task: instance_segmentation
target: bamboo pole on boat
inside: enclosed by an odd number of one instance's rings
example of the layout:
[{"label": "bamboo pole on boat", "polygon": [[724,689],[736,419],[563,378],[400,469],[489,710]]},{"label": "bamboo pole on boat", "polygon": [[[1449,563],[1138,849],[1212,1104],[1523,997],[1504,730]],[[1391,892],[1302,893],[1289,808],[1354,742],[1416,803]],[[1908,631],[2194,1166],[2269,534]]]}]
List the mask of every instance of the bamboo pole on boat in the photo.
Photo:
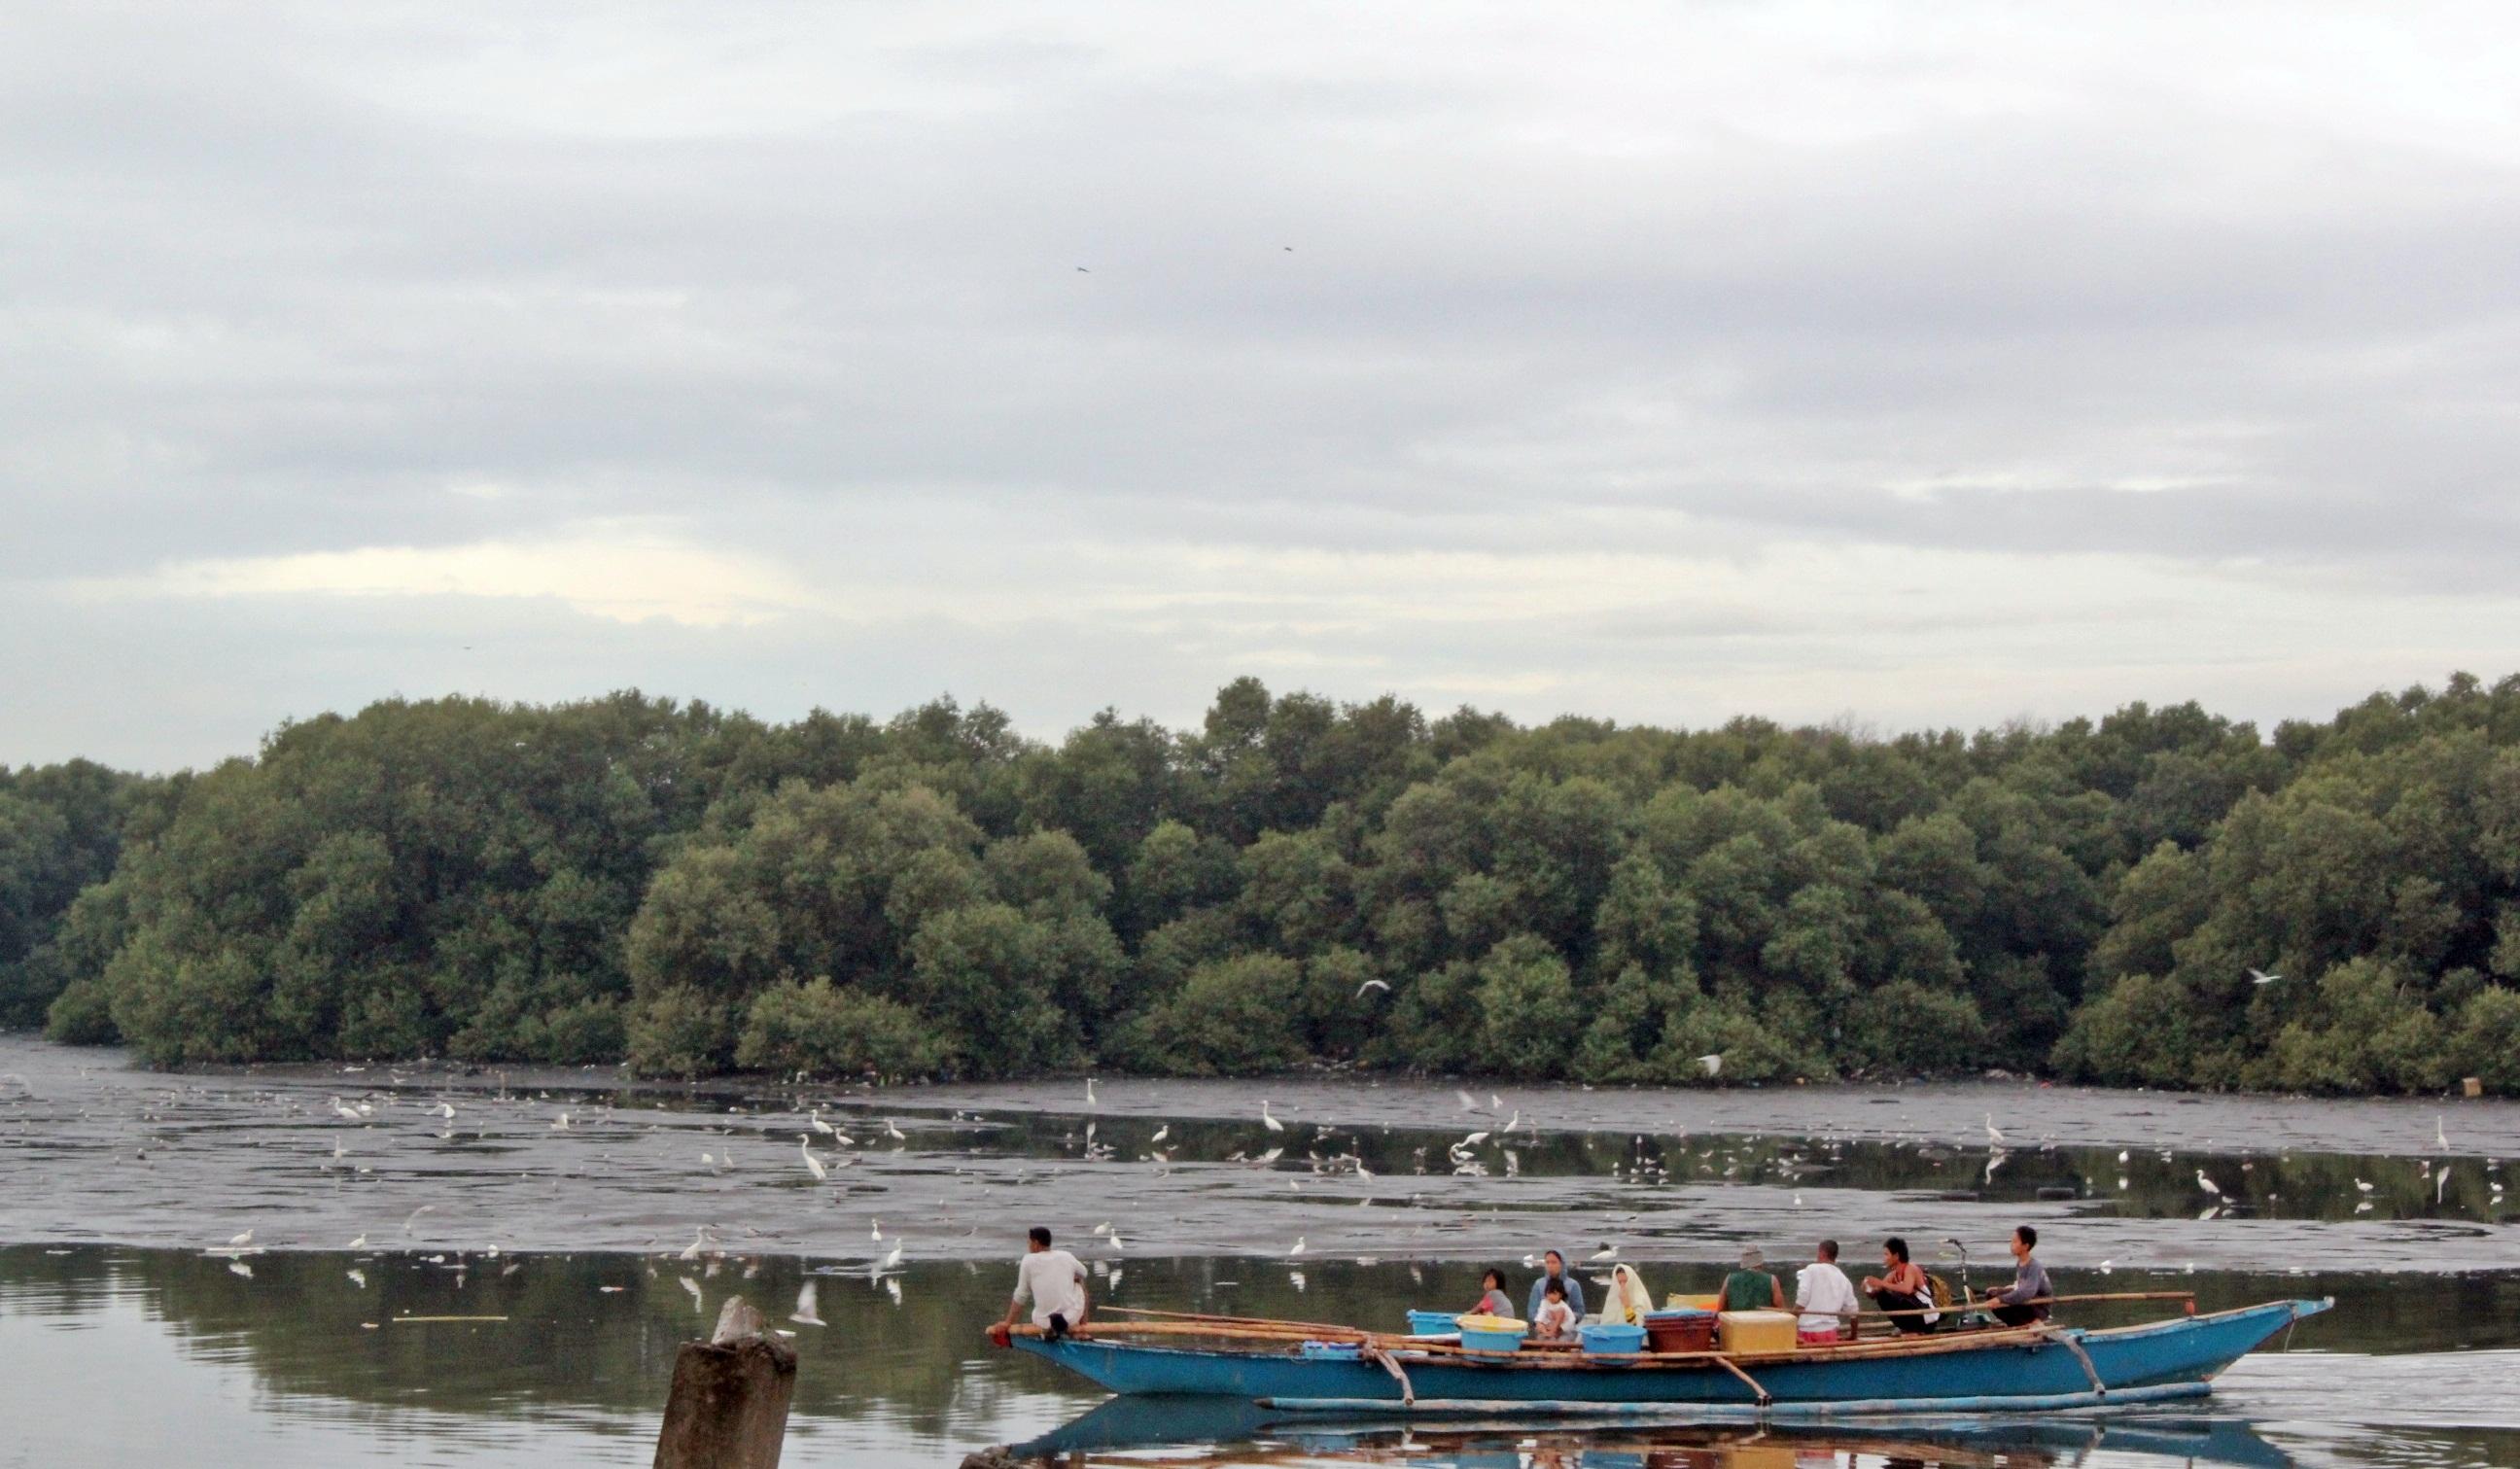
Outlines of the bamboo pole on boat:
[{"label": "bamboo pole on boat", "polygon": [[[2024,1305],[2048,1305],[2157,1301],[2180,1301],[2193,1304],[2194,1292],[2162,1291],[2080,1294],[2038,1298]],[[1858,1311],[1857,1315],[1864,1318],[1885,1318],[1959,1313],[1984,1306],[1989,1298],[1981,1296],[1969,1300],[1939,1307],[1906,1309]]]}]

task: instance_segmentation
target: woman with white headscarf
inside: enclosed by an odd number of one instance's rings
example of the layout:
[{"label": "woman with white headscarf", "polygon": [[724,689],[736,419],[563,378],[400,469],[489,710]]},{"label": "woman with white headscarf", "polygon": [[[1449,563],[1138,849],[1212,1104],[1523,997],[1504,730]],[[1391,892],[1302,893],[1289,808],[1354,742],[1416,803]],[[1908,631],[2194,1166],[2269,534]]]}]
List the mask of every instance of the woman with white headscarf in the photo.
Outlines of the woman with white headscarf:
[{"label": "woman with white headscarf", "polygon": [[1642,1325],[1646,1314],[1655,1310],[1650,1293],[1633,1269],[1624,1263],[1612,1269],[1610,1287],[1598,1317],[1602,1322]]}]

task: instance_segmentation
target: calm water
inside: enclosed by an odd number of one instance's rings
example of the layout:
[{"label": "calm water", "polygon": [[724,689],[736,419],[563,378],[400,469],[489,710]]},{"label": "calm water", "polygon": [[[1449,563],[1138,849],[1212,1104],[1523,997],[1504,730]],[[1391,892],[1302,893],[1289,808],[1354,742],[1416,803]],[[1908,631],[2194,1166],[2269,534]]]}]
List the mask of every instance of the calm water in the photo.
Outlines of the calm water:
[{"label": "calm water", "polygon": [[[969,1448],[1012,1442],[1106,1462],[1393,1464],[1511,1469],[1896,1464],[2520,1464],[2520,1229],[2502,1160],[2520,1157],[2520,1106],[2187,1097],[2004,1085],[1690,1092],[1530,1089],[1460,1099],[1452,1087],[1346,1081],[1102,1084],[1089,1107],[1081,1083],[898,1091],[630,1087],[610,1071],[472,1075],[440,1068],[290,1068],[176,1077],[131,1069],[123,1057],[0,1035],[0,1379],[10,1411],[0,1466],[70,1463],[572,1465],[648,1463],[673,1352],[738,1291],[784,1318],[810,1278],[828,1326],[796,1325],[803,1362],[788,1463],[952,1465]],[[2339,1308],[2301,1326],[2291,1352],[2245,1359],[2208,1406],[2081,1421],[1907,1424],[1886,1435],[1512,1424],[1422,1428],[1263,1421],[1251,1409],[1112,1402],[1034,1359],[987,1350],[978,1327],[1000,1312],[1021,1224],[1053,1224],[1119,1304],[1397,1325],[1407,1306],[1465,1306],[1479,1266],[1616,1242],[1656,1291],[1708,1287],[1744,1240],[1782,1257],[1831,1233],[1861,1262],[1881,1233],[1967,1240],[1981,1276],[2017,1220],[2048,1231],[2047,1257],[2068,1290],[2192,1289],[2203,1308],[2332,1294]],[[704,1225],[722,1258],[674,1259]]]},{"label": "calm water", "polygon": [[[884,1277],[788,1258],[498,1257],[312,1252],[229,1256],[95,1247],[0,1249],[0,1356],[20,1403],[0,1465],[72,1463],[569,1465],[646,1464],[675,1348],[737,1292],[787,1316],[804,1280],[815,1281],[825,1326],[796,1325],[800,1364],[789,1463],[944,1466],[989,1443],[1241,1464],[1284,1458],[1496,1466],[1549,1460],[1612,1469],[1661,1465],[1859,1462],[2160,1463],[2476,1465],[2520,1463],[2520,1275],[2256,1277],[2210,1272],[2177,1278],[2206,1309],[2293,1292],[2334,1294],[2339,1309],[2303,1325],[2290,1352],[2246,1359],[2209,1405],[2057,1424],[1938,1422],[1856,1435],[1622,1427],[1582,1433],[1545,1424],[1433,1429],[1267,1421],[1246,1407],[1113,1402],[1033,1359],[991,1350],[978,1336],[1012,1276],[1004,1265],[931,1264]],[[1462,1269],[1225,1258],[1136,1263],[1099,1283],[1111,1302],[1388,1323],[1407,1308],[1465,1294]],[[1698,1285],[1706,1272],[1673,1269],[1648,1274],[1658,1290]],[[416,1316],[486,1316],[495,1320],[407,1321]],[[1762,1460],[1780,1441],[1798,1456]]]}]

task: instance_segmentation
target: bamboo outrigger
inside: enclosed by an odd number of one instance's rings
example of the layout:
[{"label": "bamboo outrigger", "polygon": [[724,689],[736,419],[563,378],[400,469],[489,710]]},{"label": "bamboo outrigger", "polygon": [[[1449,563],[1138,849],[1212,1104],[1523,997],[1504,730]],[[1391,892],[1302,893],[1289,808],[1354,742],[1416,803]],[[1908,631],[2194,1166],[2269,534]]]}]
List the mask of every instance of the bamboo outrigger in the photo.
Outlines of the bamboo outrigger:
[{"label": "bamboo outrigger", "polygon": [[[1398,1335],[1334,1324],[1151,1313],[1091,1324],[1055,1341],[1032,1327],[1015,1327],[1012,1344],[1121,1394],[1197,1395],[1241,1399],[1282,1412],[1631,1415],[1687,1406],[1760,1416],[1819,1417],[1919,1411],[2037,1411],[2198,1397],[2228,1364],[2301,1319],[2332,1307],[2332,1299],[2283,1301],[2198,1316],[2188,1296],[2173,1293],[2125,1293],[2094,1297],[2056,1297],[2053,1302],[2182,1300],[2188,1313],[2140,1325],[2096,1329],[2044,1323],[1864,1340],[1779,1351],[1592,1354],[1567,1346],[1531,1346],[1515,1352],[1479,1352],[1449,1338]],[[1354,1346],[1354,1358],[1307,1355],[1307,1342]]]}]

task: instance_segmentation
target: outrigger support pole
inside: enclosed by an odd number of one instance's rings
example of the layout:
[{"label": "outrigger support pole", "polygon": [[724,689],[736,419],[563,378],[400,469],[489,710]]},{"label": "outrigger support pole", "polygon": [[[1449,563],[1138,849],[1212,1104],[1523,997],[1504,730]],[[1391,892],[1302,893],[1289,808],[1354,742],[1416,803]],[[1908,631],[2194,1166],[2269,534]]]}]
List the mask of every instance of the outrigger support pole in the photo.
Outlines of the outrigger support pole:
[{"label": "outrigger support pole", "polygon": [[1363,1354],[1368,1359],[1377,1362],[1399,1382],[1402,1390],[1402,1402],[1404,1406],[1414,1406],[1416,1402],[1414,1388],[1404,1369],[1388,1353],[1378,1346],[1368,1346]]},{"label": "outrigger support pole", "polygon": [[1729,1358],[1721,1354],[1709,1354],[1711,1358],[1752,1390],[1758,1407],[1765,1408],[1773,1404],[1773,1398],[1757,1381]]},{"label": "outrigger support pole", "polygon": [[2073,1333],[2050,1326],[2042,1329],[2041,1336],[2066,1348],[2083,1367],[2091,1383],[2094,1397],[2105,1400],[2108,1390],[2084,1347]]}]

